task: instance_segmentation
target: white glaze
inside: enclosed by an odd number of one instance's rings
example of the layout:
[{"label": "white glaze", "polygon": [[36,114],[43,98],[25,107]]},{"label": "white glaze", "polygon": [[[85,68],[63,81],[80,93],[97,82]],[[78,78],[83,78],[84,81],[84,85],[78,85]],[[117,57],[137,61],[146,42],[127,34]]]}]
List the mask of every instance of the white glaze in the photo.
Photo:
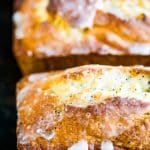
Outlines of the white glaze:
[{"label": "white glaze", "polygon": [[86,140],[83,140],[79,141],[79,142],[74,144],[69,148],[67,149],[70,150],[88,150],[88,144]]},{"label": "white glaze", "polygon": [[101,150],[114,150],[113,143],[109,140],[104,140],[103,142],[102,140],[101,146]]}]

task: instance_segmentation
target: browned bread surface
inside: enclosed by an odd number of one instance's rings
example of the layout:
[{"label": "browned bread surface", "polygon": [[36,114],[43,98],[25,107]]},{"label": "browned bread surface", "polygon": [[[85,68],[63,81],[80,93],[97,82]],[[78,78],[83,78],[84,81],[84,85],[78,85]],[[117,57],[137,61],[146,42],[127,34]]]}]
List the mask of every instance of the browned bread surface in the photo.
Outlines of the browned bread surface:
[{"label": "browned bread surface", "polygon": [[88,65],[57,72],[38,74],[34,74],[24,78],[17,85],[17,106],[18,114],[17,133],[18,149],[45,150],[49,149],[56,150],[89,150],[108,150],[107,148],[118,150],[149,150],[150,146],[150,68],[138,67],[117,67],[94,65]]},{"label": "browned bread surface", "polygon": [[[149,0],[133,0],[135,1],[127,0],[123,1],[113,0],[72,0],[68,1],[64,0],[16,0],[15,6],[16,10],[13,17],[15,26],[14,33],[14,52],[24,74],[27,74],[33,72],[43,71],[53,69],[61,69],[78,65],[93,63],[116,65],[138,65],[136,64],[150,65],[150,14],[149,10],[150,4]],[[63,64],[59,65],[56,63],[62,60]],[[83,59],[77,60],[83,56]],[[119,58],[122,61],[118,61]]]}]

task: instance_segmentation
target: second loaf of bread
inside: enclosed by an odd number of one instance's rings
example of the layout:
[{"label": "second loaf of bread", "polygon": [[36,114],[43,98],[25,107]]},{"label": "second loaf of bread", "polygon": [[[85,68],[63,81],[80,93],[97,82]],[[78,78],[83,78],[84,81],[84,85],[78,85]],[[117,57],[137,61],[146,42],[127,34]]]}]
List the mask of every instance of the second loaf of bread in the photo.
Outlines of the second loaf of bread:
[{"label": "second loaf of bread", "polygon": [[59,69],[86,64],[124,65],[150,65],[150,10],[150,0],[71,0],[16,0],[17,4],[17,8],[14,13],[14,53],[24,74],[48,70]]}]

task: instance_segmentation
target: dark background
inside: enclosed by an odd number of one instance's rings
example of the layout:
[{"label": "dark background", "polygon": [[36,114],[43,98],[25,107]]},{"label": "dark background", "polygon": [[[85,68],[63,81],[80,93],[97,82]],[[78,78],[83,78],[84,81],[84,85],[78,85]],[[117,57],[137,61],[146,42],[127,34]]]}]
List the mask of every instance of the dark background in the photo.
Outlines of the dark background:
[{"label": "dark background", "polygon": [[12,53],[12,43],[11,39],[12,35],[12,25],[11,21],[12,11],[12,5],[13,1],[11,0],[2,0],[0,3],[0,150],[11,150],[16,149],[16,117],[15,96],[15,86],[16,82],[20,79],[21,75]]}]

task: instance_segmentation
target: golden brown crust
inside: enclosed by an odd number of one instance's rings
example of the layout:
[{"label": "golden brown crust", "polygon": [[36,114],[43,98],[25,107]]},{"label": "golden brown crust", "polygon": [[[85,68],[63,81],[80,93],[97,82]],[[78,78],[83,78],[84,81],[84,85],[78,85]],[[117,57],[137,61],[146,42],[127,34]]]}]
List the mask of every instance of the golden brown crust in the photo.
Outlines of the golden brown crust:
[{"label": "golden brown crust", "polygon": [[[79,141],[83,139],[87,140],[89,145],[89,150],[94,144],[94,150],[99,149],[103,140],[111,140],[116,147],[124,149],[139,150],[147,150],[150,146],[150,112],[149,91],[148,93],[150,74],[150,68],[136,67],[115,67],[94,65],[90,65],[66,70],[64,71],[41,74],[34,74],[21,80],[17,86],[17,93],[18,125],[17,129],[18,141],[18,149],[23,149],[27,148],[32,149],[66,149]],[[111,89],[110,85],[106,83],[104,74],[108,80],[113,86],[112,92],[115,94],[111,94],[110,89]],[[116,91],[114,81],[117,83],[119,91]],[[123,90],[125,91],[121,94],[118,92]],[[140,91],[129,91],[134,89]],[[102,89],[102,85],[104,85],[105,89]],[[98,93],[94,90],[99,89]],[[127,92],[127,96],[123,94]],[[71,90],[72,88],[72,92],[68,92]],[[104,93],[107,93],[104,97]],[[118,75],[116,76],[115,71]],[[107,76],[108,72],[109,79]],[[75,92],[76,90],[80,91]],[[115,75],[117,79],[115,79]],[[109,85],[109,87],[105,87]]]},{"label": "golden brown crust", "polygon": [[[39,0],[29,1],[31,0],[22,1],[18,0],[20,6],[16,12],[20,14],[16,18],[14,13],[14,20],[16,25],[15,29],[14,42],[14,52],[17,59],[21,68],[25,74],[53,69],[62,69],[79,65],[89,64],[94,63],[98,64],[121,65],[150,65],[150,52],[149,48],[150,42],[150,35],[149,16],[145,14],[141,14],[137,17],[132,17],[129,19],[125,20],[121,18],[116,15],[98,10],[93,21],[92,27],[80,29],[79,27],[72,27],[73,21],[69,22],[62,16],[56,15],[58,8],[63,9],[62,5],[58,6],[61,0],[57,0],[57,2],[53,7],[54,10],[51,10],[53,2],[56,2],[56,1],[51,1],[51,5],[46,4],[46,0],[41,1]],[[68,17],[72,13],[66,13]],[[96,3],[96,0],[91,0],[95,3]],[[74,20],[81,17],[75,17]],[[83,55],[83,59],[79,59],[82,57]],[[44,2],[43,4],[40,2]]]},{"label": "golden brown crust", "polygon": [[[33,147],[38,149],[42,148],[41,149],[45,150],[49,147],[51,149],[66,149],[74,143],[79,142],[77,141],[85,137],[85,135],[82,135],[82,132],[85,131],[89,142],[90,143],[95,145],[95,150],[97,149],[98,145],[100,146],[102,139],[109,139],[113,141],[114,145],[119,146],[125,149],[136,149],[148,150],[150,141],[150,130],[149,125],[150,127],[150,116],[146,117],[142,120],[141,118],[140,123],[134,123],[136,124],[124,132],[119,136],[111,138],[108,138],[105,134],[104,136],[105,130],[112,132],[109,126],[114,118],[115,115],[110,113],[116,113],[113,111],[117,111],[118,115],[125,115],[122,113],[127,113],[120,111],[119,114],[117,109],[115,108],[120,109],[120,106],[126,108],[122,111],[126,111],[130,114],[125,114],[128,115],[124,118],[120,118],[123,124],[129,125],[129,119],[134,119],[131,117],[133,112],[134,113],[139,107],[139,113],[143,108],[149,106],[146,104],[140,103],[136,104],[134,99],[133,101],[129,99],[128,101],[118,98],[114,98],[114,100],[105,105],[106,104],[102,104],[102,105],[97,107],[96,105],[92,106],[90,106],[84,110],[77,108],[68,108],[68,110],[66,113],[66,117],[59,123],[55,126],[55,131],[58,133],[56,139],[49,142],[42,138],[38,138],[34,143],[36,143]],[[103,122],[106,114],[110,117],[110,121],[107,120],[107,129],[101,130],[97,125],[98,123],[100,127]],[[18,144],[20,148],[21,150],[22,148],[23,147],[27,147],[24,145]],[[110,106],[113,107],[114,110],[108,110]],[[99,121],[97,120],[100,116],[104,116]],[[89,113],[92,117],[89,119],[87,115]],[[124,106],[124,101],[126,104],[126,106]],[[105,113],[108,111],[110,114]],[[74,117],[73,114],[77,114]],[[119,102],[114,102],[117,100]],[[135,114],[138,115],[140,114]]]}]

